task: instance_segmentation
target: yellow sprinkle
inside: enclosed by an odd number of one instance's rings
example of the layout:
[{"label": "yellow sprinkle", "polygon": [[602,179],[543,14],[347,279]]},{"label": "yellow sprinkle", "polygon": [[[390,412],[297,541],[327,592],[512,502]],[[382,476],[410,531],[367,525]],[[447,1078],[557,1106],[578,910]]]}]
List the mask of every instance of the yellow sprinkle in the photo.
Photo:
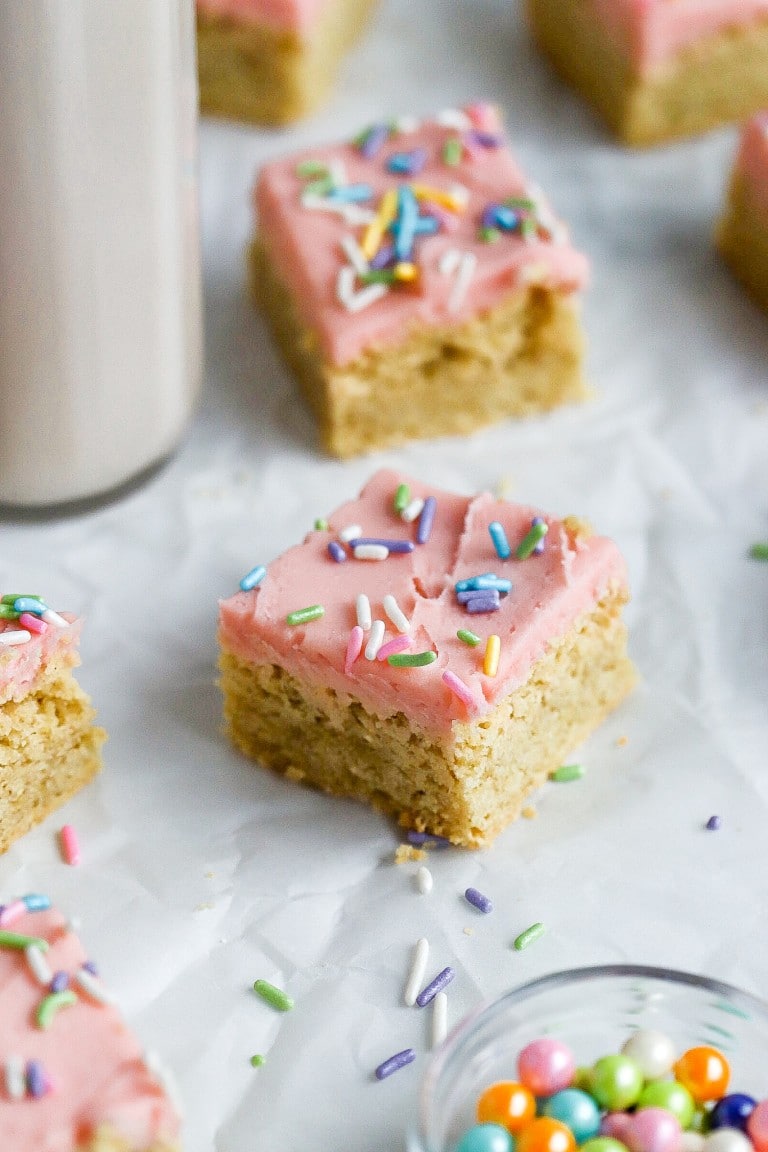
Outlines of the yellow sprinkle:
[{"label": "yellow sprinkle", "polygon": [[455,194],[429,186],[418,184],[414,184],[411,189],[418,200],[428,200],[459,214],[465,210],[466,204],[464,198]]},{"label": "yellow sprinkle", "polygon": [[491,676],[496,676],[498,670],[500,654],[500,637],[497,635],[490,635],[487,640],[484,658],[483,670],[486,675]]},{"label": "yellow sprinkle", "polygon": [[402,281],[414,281],[418,276],[418,269],[416,265],[408,262],[400,262],[395,265],[394,270],[395,278]]},{"label": "yellow sprinkle", "polygon": [[527,806],[522,809],[521,815],[525,818],[530,820],[536,818],[538,814],[536,809],[532,806]]},{"label": "yellow sprinkle", "polygon": [[629,742],[629,736],[624,735],[620,737],[616,740],[617,746],[622,747],[626,746]]},{"label": "yellow sprinkle", "polygon": [[470,936],[473,934],[473,929],[469,927],[464,927],[463,931],[465,935]]},{"label": "yellow sprinkle", "polygon": [[368,224],[360,246],[366,260],[372,259],[379,247],[384,234],[389,226],[394,221],[397,210],[397,193],[396,189],[390,189],[383,195],[377,216]]}]

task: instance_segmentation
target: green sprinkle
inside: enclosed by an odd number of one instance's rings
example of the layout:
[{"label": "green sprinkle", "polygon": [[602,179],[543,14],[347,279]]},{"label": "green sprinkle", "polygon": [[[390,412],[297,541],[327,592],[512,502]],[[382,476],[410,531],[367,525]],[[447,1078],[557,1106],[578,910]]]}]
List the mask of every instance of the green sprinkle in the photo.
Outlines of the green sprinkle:
[{"label": "green sprinkle", "polygon": [[48,951],[49,945],[47,941],[41,938],[34,937],[6,931],[0,931],[0,948],[5,948],[19,950],[23,950],[32,945],[37,946],[40,950],[44,952]]},{"label": "green sprinkle", "polygon": [[9,619],[13,620],[18,619],[21,614],[14,609],[11,604],[0,603],[0,619]]},{"label": "green sprinkle", "polygon": [[395,512],[400,513],[404,510],[410,501],[410,490],[408,484],[402,483],[396,489],[393,503]]},{"label": "green sprinkle", "polygon": [[504,206],[516,209],[520,209],[531,212],[535,211],[536,206],[534,201],[528,198],[510,197],[503,202]]},{"label": "green sprinkle", "polygon": [[309,195],[325,196],[332,191],[335,185],[333,177],[329,175],[326,175],[310,181],[304,185],[303,193]]},{"label": "green sprinkle", "polygon": [[298,164],[295,170],[297,175],[302,178],[323,177],[329,175],[329,171],[326,165],[316,160],[306,160]]},{"label": "green sprinkle", "polygon": [[436,653],[432,651],[427,651],[419,653],[400,653],[391,655],[387,657],[388,664],[394,667],[423,667],[431,664],[436,661],[437,657]]},{"label": "green sprinkle", "polygon": [[583,766],[578,764],[563,765],[549,774],[549,779],[555,782],[569,782],[580,779],[584,776],[585,770]]},{"label": "green sprinkle", "polygon": [[5,594],[0,599],[0,603],[7,605],[13,605],[17,599],[26,598],[42,601],[42,597],[35,594],[27,593],[16,593],[12,594]]},{"label": "green sprinkle", "polygon": [[312,605],[289,613],[286,618],[286,621],[289,626],[295,626],[310,622],[323,616],[325,611],[323,605]]},{"label": "green sprinkle", "polygon": [[46,1029],[59,1009],[74,1005],[78,999],[74,992],[70,990],[66,990],[48,995],[40,1002],[36,1012],[36,1021],[39,1028]]},{"label": "green sprinkle", "polygon": [[260,1067],[264,1065],[265,1061],[265,1057],[260,1054],[254,1054],[250,1059],[250,1063],[252,1067]]},{"label": "green sprinkle", "polygon": [[281,989],[262,979],[254,981],[253,989],[258,995],[273,1007],[281,1011],[290,1011],[294,1006],[294,1001]]},{"label": "green sprinkle", "polygon": [[329,524],[327,520],[323,518],[317,518],[314,523],[314,531],[327,531],[329,528]]},{"label": "green sprinkle", "polygon": [[514,948],[519,951],[523,950],[540,937],[544,933],[545,929],[543,923],[537,922],[532,925],[519,935],[514,941]]},{"label": "green sprinkle", "polygon": [[361,282],[367,284],[381,283],[386,284],[396,283],[397,277],[393,269],[375,269],[364,273],[358,277]]},{"label": "green sprinkle", "polygon": [[768,542],[759,542],[752,545],[750,549],[750,557],[757,560],[768,561]]},{"label": "green sprinkle", "polygon": [[521,560],[529,558],[537,545],[546,535],[548,531],[548,527],[546,523],[538,523],[533,525],[518,547],[515,554],[517,559]]},{"label": "green sprinkle", "polygon": [[521,235],[525,238],[529,238],[535,235],[537,228],[536,222],[529,218],[524,218],[521,222],[520,227]]},{"label": "green sprinkle", "polygon": [[485,243],[490,244],[498,242],[501,237],[501,233],[498,229],[491,227],[481,227],[478,234],[481,241]]},{"label": "green sprinkle", "polygon": [[451,137],[445,141],[443,148],[442,155],[443,162],[447,165],[452,166],[456,166],[460,163],[462,151],[462,145],[461,140],[457,137]]},{"label": "green sprinkle", "polygon": [[471,631],[466,629],[459,629],[457,632],[458,639],[471,647],[475,647],[480,644],[481,638]]}]

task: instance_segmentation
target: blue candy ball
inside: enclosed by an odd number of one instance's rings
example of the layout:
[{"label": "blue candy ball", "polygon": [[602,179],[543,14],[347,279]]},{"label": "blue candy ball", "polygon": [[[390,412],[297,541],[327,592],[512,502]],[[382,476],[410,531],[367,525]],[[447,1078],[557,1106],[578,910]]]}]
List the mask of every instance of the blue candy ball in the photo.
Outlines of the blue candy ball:
[{"label": "blue candy ball", "polygon": [[494,1123],[481,1123],[466,1131],[456,1147],[456,1152],[514,1152],[514,1138],[506,1128]]},{"label": "blue candy ball", "polygon": [[601,1115],[595,1100],[584,1091],[574,1088],[567,1088],[552,1095],[543,1105],[542,1114],[562,1122],[571,1130],[577,1143],[581,1144],[597,1135],[600,1129]]},{"label": "blue candy ball", "polygon": [[756,1099],[742,1093],[733,1093],[724,1096],[716,1103],[709,1115],[709,1127],[713,1129],[727,1127],[745,1131],[747,1122],[756,1105]]}]

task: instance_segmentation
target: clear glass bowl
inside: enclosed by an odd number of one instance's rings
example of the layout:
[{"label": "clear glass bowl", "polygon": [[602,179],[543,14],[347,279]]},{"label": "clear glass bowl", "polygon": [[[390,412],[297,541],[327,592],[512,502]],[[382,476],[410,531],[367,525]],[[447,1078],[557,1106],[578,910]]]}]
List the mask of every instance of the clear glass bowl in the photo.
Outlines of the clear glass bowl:
[{"label": "clear glass bowl", "polygon": [[633,1030],[650,1027],[670,1035],[681,1053],[691,1046],[707,1043],[723,1051],[732,1066],[731,1089],[746,1092],[760,1099],[768,1097],[768,1004],[731,986],[687,973],[649,967],[615,965],[571,970],[549,975],[511,991],[495,1002],[470,1014],[457,1026],[431,1060],[421,1089],[417,1122],[408,1139],[408,1152],[452,1152],[463,1132],[475,1123],[475,1104],[482,1090],[497,1080],[516,1079],[516,1057],[528,1042],[548,1035],[562,1040],[571,1047],[578,1065],[589,1065],[602,1056],[617,1052]]}]

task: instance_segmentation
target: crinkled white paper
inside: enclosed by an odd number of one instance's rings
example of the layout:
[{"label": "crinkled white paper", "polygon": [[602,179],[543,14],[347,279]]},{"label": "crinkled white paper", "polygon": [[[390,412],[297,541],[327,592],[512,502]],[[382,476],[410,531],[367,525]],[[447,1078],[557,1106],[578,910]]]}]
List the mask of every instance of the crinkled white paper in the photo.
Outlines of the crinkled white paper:
[{"label": "crinkled white paper", "polygon": [[[714,253],[710,239],[737,138],[733,130],[642,154],[618,147],[539,60],[511,3],[496,0],[384,0],[370,35],[348,61],[334,100],[314,119],[281,133],[205,122],[200,142],[208,366],[204,402],[189,439],[166,470],[125,500],[84,517],[0,525],[0,585],[41,591],[55,606],[85,615],[82,678],[109,733],[104,776],[0,860],[2,894],[45,891],[82,922],[82,938],[145,1043],[174,1068],[187,1108],[187,1152],[386,1152],[400,1148],[428,1056],[430,1014],[401,1004],[415,939],[430,940],[429,976],[451,963],[458,974],[448,990],[450,1021],[513,985],[562,967],[630,960],[695,970],[768,995],[768,866],[768,565],[747,559],[748,544],[768,537],[768,319],[749,303]],[[244,762],[222,738],[215,675],[216,604],[255,563],[267,562],[358,488],[379,465],[396,466],[462,493],[492,487],[558,514],[581,513],[618,541],[629,561],[634,597],[628,613],[641,685],[576,756],[588,768],[582,781],[545,787],[536,798],[537,819],[517,821],[487,852],[430,852],[434,890],[420,896],[413,883],[418,864],[393,865],[398,830],[364,808],[309,792]],[[584,305],[595,401],[542,419],[341,464],[317,453],[313,426],[245,294],[243,250],[250,231],[249,192],[258,163],[301,145],[349,136],[364,123],[399,113],[422,114],[478,98],[499,102],[525,170],[544,188],[593,262],[593,284]],[[76,870],[60,863],[54,834],[65,818],[79,830],[84,861]],[[278,1014],[250,991],[259,976],[284,987],[296,1001],[292,1013]],[[382,1059],[412,1044],[418,1060],[381,1084],[371,1074]],[[462,900],[468,884],[491,896],[496,910],[485,917]],[[544,921],[546,934],[522,954],[512,940],[534,921]],[[723,818],[719,832],[703,830],[713,813]]]}]

